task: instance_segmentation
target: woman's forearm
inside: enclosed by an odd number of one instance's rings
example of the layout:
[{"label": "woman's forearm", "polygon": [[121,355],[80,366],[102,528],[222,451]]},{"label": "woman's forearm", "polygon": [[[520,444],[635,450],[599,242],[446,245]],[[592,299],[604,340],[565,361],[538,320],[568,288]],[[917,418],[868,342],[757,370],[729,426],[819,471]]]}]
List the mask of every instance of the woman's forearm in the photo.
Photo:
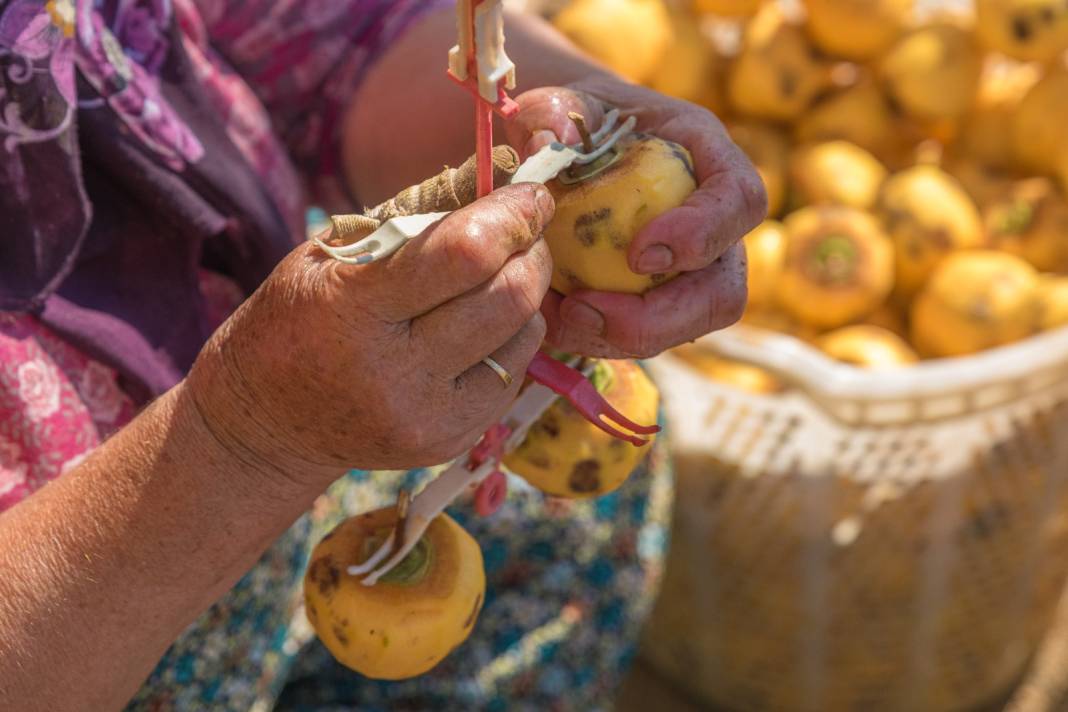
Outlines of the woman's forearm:
[{"label": "woman's forearm", "polygon": [[236,457],[214,439],[182,385],[177,386],[99,448],[84,463],[0,516],[0,708],[15,710],[119,710],[127,703],[168,647],[186,627],[239,579],[266,549],[308,506],[315,494]]},{"label": "woman's forearm", "polygon": [[[456,18],[453,9],[432,13],[414,25],[374,67],[353,100],[346,118],[344,150],[347,175],[355,195],[367,206],[385,199],[401,188],[439,172],[443,164],[456,165],[473,153],[474,139],[473,107],[470,95],[445,78],[448,49],[456,43]],[[541,19],[526,15],[508,14],[506,29],[506,52],[517,66],[517,93],[536,87],[562,85],[606,71],[573,47]]]}]

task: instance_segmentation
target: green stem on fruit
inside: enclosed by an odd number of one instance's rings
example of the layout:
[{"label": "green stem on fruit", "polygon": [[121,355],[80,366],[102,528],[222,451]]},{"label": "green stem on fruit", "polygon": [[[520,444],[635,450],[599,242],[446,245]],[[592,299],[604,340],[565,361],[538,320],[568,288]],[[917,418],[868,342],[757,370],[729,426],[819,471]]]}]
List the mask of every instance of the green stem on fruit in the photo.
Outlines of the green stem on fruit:
[{"label": "green stem on fruit", "polygon": [[[429,572],[433,556],[433,550],[425,533],[408,554],[389,571],[379,579],[379,583],[387,583],[397,585],[415,585],[421,582]],[[392,532],[393,528],[386,528],[378,531],[364,539],[362,560],[366,561],[386,540]]]}]

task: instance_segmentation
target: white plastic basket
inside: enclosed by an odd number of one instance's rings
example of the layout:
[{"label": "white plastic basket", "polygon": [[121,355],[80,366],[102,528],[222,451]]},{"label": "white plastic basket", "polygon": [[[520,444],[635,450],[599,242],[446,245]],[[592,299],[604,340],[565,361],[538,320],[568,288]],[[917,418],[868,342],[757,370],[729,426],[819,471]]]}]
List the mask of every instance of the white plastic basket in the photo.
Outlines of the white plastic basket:
[{"label": "white plastic basket", "polygon": [[646,630],[642,655],[671,680],[707,702],[736,712],[851,712],[968,710],[1008,695],[1052,619],[1068,568],[1068,328],[968,358],[931,362],[898,371],[872,372],[841,365],[792,337],[739,326],[705,338],[699,344],[717,354],[769,369],[791,387],[784,394],[756,396],[708,380],[669,354],[651,363],[665,399],[678,477],[673,542],[660,600]]}]

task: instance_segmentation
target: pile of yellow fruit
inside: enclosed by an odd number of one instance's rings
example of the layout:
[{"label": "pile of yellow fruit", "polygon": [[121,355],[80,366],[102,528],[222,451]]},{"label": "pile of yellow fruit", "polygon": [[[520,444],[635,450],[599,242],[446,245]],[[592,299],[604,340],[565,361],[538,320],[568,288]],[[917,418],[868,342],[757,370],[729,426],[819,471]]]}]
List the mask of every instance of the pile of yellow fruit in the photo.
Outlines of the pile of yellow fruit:
[{"label": "pile of yellow fruit", "polygon": [[[549,15],[554,24],[585,50],[628,79],[712,109],[758,168],[769,192],[769,219],[745,238],[750,259],[750,305],[742,322],[787,333],[808,341],[840,361],[871,368],[901,367],[923,359],[963,356],[1068,324],[1068,5],[1062,0],[977,0],[975,6],[921,16],[911,0],[802,0],[800,8],[765,0],[573,0]],[[769,375],[686,346],[676,353],[710,376],[756,392],[774,392],[782,386]]]}]

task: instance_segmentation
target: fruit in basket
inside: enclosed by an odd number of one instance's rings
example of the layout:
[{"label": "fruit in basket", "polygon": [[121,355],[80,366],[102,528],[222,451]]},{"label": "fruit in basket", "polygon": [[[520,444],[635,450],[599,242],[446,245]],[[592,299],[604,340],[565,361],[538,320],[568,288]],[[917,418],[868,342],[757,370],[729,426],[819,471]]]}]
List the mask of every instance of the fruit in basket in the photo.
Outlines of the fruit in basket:
[{"label": "fruit in basket", "polygon": [[1012,126],[1016,110],[1023,98],[1039,79],[1041,75],[1039,68],[1032,64],[1024,64],[989,58],[985,64],[981,77],[975,106],[964,118],[953,148],[957,156],[994,168],[1006,169],[1011,167],[1014,161]]},{"label": "fruit in basket", "polygon": [[884,53],[901,34],[912,8],[912,0],[804,0],[806,11],[806,29],[814,44],[826,54],[859,61],[870,60]]},{"label": "fruit in basket", "polygon": [[922,120],[954,119],[963,115],[973,104],[977,90],[981,67],[981,58],[969,31],[947,20],[934,23],[917,27],[901,38],[880,61],[879,71],[891,95],[907,114]]},{"label": "fruit in basket", "polygon": [[1012,255],[988,250],[971,250],[950,255],[935,271],[912,305],[911,316],[912,342],[922,355],[933,357],[961,356],[1017,341],[1033,333],[1039,290],[1038,274],[1028,263]]},{"label": "fruit in basket", "polygon": [[694,19],[680,12],[674,12],[672,16],[673,41],[666,50],[648,80],[647,85],[661,93],[701,105],[718,114],[723,112],[725,106],[722,88],[723,61],[710,39],[703,34]]},{"label": "fruit in basket", "polygon": [[873,81],[862,81],[854,85],[840,90],[820,99],[813,107],[797,120],[795,127],[795,138],[800,144],[837,139],[848,141],[861,147],[885,161],[903,153],[902,146],[907,143],[906,135],[912,130],[896,116],[887,98]]},{"label": "fruit in basket", "polygon": [[864,368],[879,369],[903,367],[917,362],[919,358],[913,349],[899,336],[890,330],[867,324],[845,326],[820,336],[816,341],[816,346],[834,359]]},{"label": "fruit in basket", "polygon": [[782,223],[773,220],[766,220],[744,237],[748,267],[748,307],[758,309],[774,306],[777,286],[785,264],[786,236]]},{"label": "fruit in basket", "polygon": [[1001,199],[1011,190],[1014,180],[1010,172],[967,158],[953,158],[945,163],[944,170],[958,181],[977,206],[985,206]]},{"label": "fruit in basket", "polygon": [[869,152],[852,143],[838,140],[800,147],[794,151],[790,161],[790,182],[793,198],[805,204],[832,203],[868,210],[874,205],[880,188],[887,175],[885,167]]},{"label": "fruit in basket", "polygon": [[986,228],[994,247],[1023,258],[1040,271],[1057,272],[1068,271],[1068,204],[1052,180],[1042,177],[1018,180],[997,199],[984,206],[983,215]]},{"label": "fruit in basket", "polygon": [[1068,142],[1065,138],[1064,117],[1068,115],[1068,70],[1062,62],[1049,68],[1047,72],[1027,93],[1020,102],[1013,118],[1011,135],[1014,154],[1019,168],[1039,173],[1052,173],[1058,170],[1058,162],[1064,151],[1068,151]]},{"label": "fruit in basket", "polygon": [[486,597],[482,554],[476,540],[444,513],[432,521],[414,550],[373,586],[365,586],[360,578],[347,573],[347,569],[366,560],[388,536],[397,521],[396,508],[391,506],[347,519],[314,547],[304,581],[305,606],[308,619],[321,641],[341,664],[374,679],[401,680],[428,672],[469,636]]},{"label": "fruit in basket", "polygon": [[617,292],[641,293],[672,278],[673,274],[638,274],[631,271],[628,261],[628,249],[632,240],[645,225],[663,212],[679,206],[697,187],[690,153],[677,144],[647,134],[634,134],[621,140],[614,151],[589,166],[575,166],[546,184],[556,201],[556,214],[543,233],[555,262],[551,287],[564,294],[583,288]]},{"label": "fruit in basket", "polygon": [[877,309],[886,299],[893,285],[893,247],[878,222],[871,214],[854,208],[827,205],[805,207],[789,215],[784,222],[787,233],[786,263],[777,291],[780,308],[807,325],[818,328],[834,328],[863,317]]},{"label": "fruit in basket", "polygon": [[941,260],[954,251],[983,246],[984,235],[978,209],[959,183],[935,165],[920,165],[893,175],[885,182],[879,203],[879,211],[894,245],[895,255],[895,290],[906,300],[918,291]]},{"label": "fruit in basket", "polygon": [[1049,330],[1068,325],[1068,276],[1058,275],[1043,275],[1040,281],[1038,291],[1038,316],[1037,325],[1040,330]]},{"label": "fruit in basket", "polygon": [[777,216],[784,206],[786,190],[786,178],[788,155],[788,142],[786,136],[778,129],[771,125],[754,121],[740,121],[728,124],[728,130],[733,141],[743,150],[753,163],[765,186],[768,199],[768,216]]},{"label": "fruit in basket", "polygon": [[732,107],[740,113],[751,117],[775,120],[790,120],[799,117],[811,105],[817,94],[830,85],[829,67],[815,57],[807,39],[799,25],[789,22],[778,5],[770,3],[763,6],[745,29],[740,53],[729,68],[727,82],[727,95]]},{"label": "fruit in basket", "polygon": [[[506,457],[503,464],[546,494],[570,498],[585,498],[603,495],[621,486],[649,451],[651,443],[638,447],[607,434],[586,420],[565,399],[559,399],[535,424],[520,447]],[[636,362],[622,360],[605,360],[597,362],[590,381],[613,407],[637,422],[656,422],[659,403],[659,391]]]},{"label": "fruit in basket", "polygon": [[1068,8],[1062,0],[976,0],[976,34],[980,41],[990,49],[1020,60],[1046,62],[1054,59],[1068,48]]},{"label": "fruit in basket", "polygon": [[695,11],[701,14],[711,14],[719,17],[736,18],[746,18],[756,14],[762,4],[762,0],[694,0],[693,6]]},{"label": "fruit in basket", "polygon": [[671,18],[662,0],[574,0],[562,9],[553,19],[555,27],[581,48],[627,79],[638,83],[646,81],[654,71],[672,41]]},{"label": "fruit in basket", "polygon": [[904,316],[901,310],[891,303],[886,303],[864,319],[862,323],[886,330],[904,339],[909,335]]},{"label": "fruit in basket", "polygon": [[705,349],[692,343],[674,348],[671,353],[708,379],[730,386],[745,392],[761,395],[778,393],[784,391],[784,385],[768,371],[756,366],[718,356]]}]

